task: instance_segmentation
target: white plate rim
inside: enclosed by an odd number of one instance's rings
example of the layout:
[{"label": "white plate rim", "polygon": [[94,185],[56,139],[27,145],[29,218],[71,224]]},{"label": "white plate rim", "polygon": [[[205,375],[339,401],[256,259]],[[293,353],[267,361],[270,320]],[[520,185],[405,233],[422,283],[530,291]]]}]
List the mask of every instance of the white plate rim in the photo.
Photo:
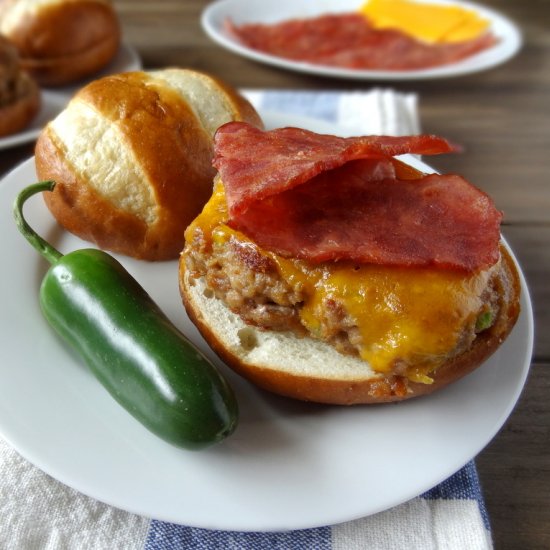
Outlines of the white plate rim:
[{"label": "white plate rim", "polygon": [[[523,43],[522,35],[517,25],[508,17],[495,10],[473,2],[458,0],[428,0],[440,4],[458,4],[475,10],[490,20],[492,29],[500,39],[500,43],[485,51],[459,62],[429,69],[406,71],[368,70],[354,70],[292,61],[253,50],[241,44],[223,31],[221,21],[228,15],[234,16],[237,21],[263,22],[262,18],[254,17],[255,11],[251,11],[250,6],[251,0],[218,0],[208,5],[201,14],[201,25],[204,31],[214,42],[232,52],[257,62],[301,73],[344,79],[400,81],[421,80],[456,77],[491,69],[507,61],[517,54]],[[308,16],[323,13],[330,9],[335,12],[348,11],[356,8],[363,4],[364,0],[326,0],[321,2],[311,3],[306,7],[299,1],[264,0],[259,4],[264,10],[266,6],[276,6],[278,11],[277,20],[286,19],[285,7],[290,3],[294,7],[302,6]]]},{"label": "white plate rim", "polygon": [[[0,324],[3,328],[5,362],[0,367],[0,433],[22,456],[56,479],[95,499],[139,515],[196,527],[242,531],[278,531],[316,527],[343,522],[379,512],[417,496],[456,472],[479,452],[495,435],[507,419],[519,397],[528,374],[533,344],[533,314],[527,286],[521,270],[522,310],[518,324],[501,350],[477,371],[451,387],[426,398],[401,404],[360,409],[309,406],[266,395],[225,370],[241,401],[245,425],[220,446],[197,454],[172,448],[148,433],[107,397],[84,368],[77,368],[68,350],[57,350],[68,364],[55,365],[64,376],[51,372],[64,388],[54,388],[56,409],[24,413],[21,407],[44,390],[32,377],[41,374],[28,363],[39,358],[42,348],[51,344],[52,334],[42,320],[25,313],[24,318],[39,335],[37,346],[8,353],[6,348],[19,345],[22,337],[17,331],[13,316],[23,315],[17,308],[12,287],[26,270],[25,263],[33,266],[31,294],[38,292],[39,279],[45,268],[35,253],[16,232],[3,214],[0,219],[4,234],[4,252],[9,266],[15,263],[14,272],[8,267],[0,293],[5,307],[0,313]],[[313,477],[314,464],[294,464],[294,458],[312,458],[308,447],[321,448],[332,466],[332,458],[359,459],[363,465],[379,441],[374,439],[351,452],[345,447],[346,442],[357,443],[355,429],[366,430],[361,422],[377,420],[369,429],[376,431],[379,423],[393,425],[406,414],[408,418],[419,418],[436,428],[439,420],[432,418],[433,409],[441,413],[441,404],[455,406],[464,400],[490,415],[482,433],[466,419],[454,420],[458,434],[437,433],[437,443],[408,459],[418,471],[417,477],[393,494],[373,495],[366,492],[364,499],[358,499],[353,484],[342,486],[340,477],[349,475],[338,467],[338,487],[331,486],[330,473],[326,479]],[[12,172],[0,183],[0,208],[5,210],[7,200],[35,174],[32,157]],[[181,326],[184,315],[180,305],[161,297],[160,290],[148,280],[146,288],[174,320],[195,342],[202,346],[188,321]],[[281,125],[303,126],[326,133],[335,126],[304,118],[273,113],[261,113],[268,126]],[[178,474],[169,483],[176,486],[180,475],[189,494],[181,497],[166,486],[165,472],[144,471],[154,457],[162,457],[165,469]],[[261,421],[275,410],[272,421],[293,444],[291,457],[265,438],[273,424]],[[456,440],[462,443],[454,456],[425,472],[423,461],[442,452],[438,445],[448,445]],[[29,386],[23,404],[13,393],[21,380],[28,381],[28,376],[38,387]],[[63,236],[62,244],[72,249],[89,245],[71,236]],[[368,472],[356,471],[353,483],[377,483]],[[145,264],[119,257],[131,272],[143,271]],[[509,380],[495,378],[495,363],[513,373]],[[225,467],[240,472],[242,478],[228,479],[217,470]],[[499,400],[498,410],[485,410],[488,393]],[[196,482],[185,475],[203,477],[208,483],[198,491]],[[48,234],[61,238],[50,219],[45,222]],[[333,427],[345,428],[353,420],[353,430],[337,435]],[[109,475],[127,476],[117,489]],[[87,422],[86,434],[74,433],[84,418]],[[76,404],[70,419],[62,415],[63,409]],[[4,365],[16,356],[17,370]],[[44,207],[36,204],[28,210],[44,213]],[[522,358],[517,365],[508,365],[511,356]],[[291,485],[280,493],[281,477]],[[312,500],[320,509],[302,508]],[[432,434],[419,433],[414,436],[431,440]],[[102,407],[108,409],[109,421],[101,416]],[[488,379],[492,382],[478,387],[475,381]],[[216,499],[229,499],[221,510]],[[307,431],[313,427],[320,432],[314,438]],[[10,251],[17,255],[18,263],[10,262]],[[97,402],[101,405],[99,412],[88,409]],[[484,414],[476,419],[477,426],[484,425]],[[258,496],[264,488],[268,493],[260,503]],[[153,268],[166,271],[170,262]],[[320,502],[316,490],[329,498]],[[128,454],[123,457],[113,456],[122,450]],[[499,382],[505,385],[504,396],[499,388]],[[392,467],[399,467],[399,461],[392,460]],[[254,453],[264,460],[257,464]],[[296,436],[310,438],[306,443]],[[393,441],[385,441],[393,449]],[[37,220],[30,216],[31,225]],[[321,456],[321,467],[326,465]]]}]

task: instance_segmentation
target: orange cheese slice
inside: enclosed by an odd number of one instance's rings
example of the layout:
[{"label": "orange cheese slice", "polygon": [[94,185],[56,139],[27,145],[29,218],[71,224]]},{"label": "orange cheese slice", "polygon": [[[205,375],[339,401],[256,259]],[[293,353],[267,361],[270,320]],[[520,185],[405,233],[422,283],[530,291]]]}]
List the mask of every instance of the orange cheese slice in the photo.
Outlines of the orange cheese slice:
[{"label": "orange cheese slice", "polygon": [[470,40],[479,36],[489,28],[489,22],[474,11],[457,5],[434,4],[404,0],[370,0],[360,7],[360,12],[365,15],[375,28],[384,29],[396,29],[425,42],[432,43],[453,42]]}]

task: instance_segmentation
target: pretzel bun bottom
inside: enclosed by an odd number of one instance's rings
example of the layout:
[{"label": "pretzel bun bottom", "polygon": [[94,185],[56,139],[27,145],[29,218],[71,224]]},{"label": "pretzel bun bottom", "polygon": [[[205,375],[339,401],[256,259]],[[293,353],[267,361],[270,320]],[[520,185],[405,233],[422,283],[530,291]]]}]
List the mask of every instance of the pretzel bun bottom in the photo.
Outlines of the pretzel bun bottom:
[{"label": "pretzel bun bottom", "polygon": [[476,369],[495,352],[511,331],[519,315],[520,282],[515,263],[503,247],[501,267],[499,275],[500,307],[499,315],[492,327],[479,334],[467,351],[441,365],[432,376],[435,381],[431,384],[414,383],[399,377],[374,372],[367,363],[355,357],[342,355],[329,345],[308,337],[299,338],[290,332],[265,331],[245,324],[240,317],[232,312],[206,288],[203,278],[193,279],[186,269],[184,259],[180,260],[180,291],[186,311],[206,341],[227,365],[254,384],[268,391],[299,400],[338,405],[371,404],[400,401],[429,394],[450,384]]},{"label": "pretzel bun bottom", "polygon": [[115,56],[119,47],[119,35],[106,35],[102,41],[88,47],[83,51],[73,53],[62,56],[49,58],[21,58],[21,66],[31,74],[41,85],[55,87],[73,83],[97,72],[104,68]]},{"label": "pretzel bun bottom", "polygon": [[212,164],[213,134],[220,125],[231,120],[244,120],[260,126],[262,121],[250,104],[229,86],[205,74],[183,69],[168,69],[160,71],[125,73],[96,80],[80,90],[62,113],[45,127],[38,139],[35,152],[37,174],[41,180],[56,180],[55,190],[44,195],[47,206],[60,224],[72,233],[105,249],[145,260],[164,260],[177,258],[183,248],[185,228],[200,211],[211,195],[214,175]]}]

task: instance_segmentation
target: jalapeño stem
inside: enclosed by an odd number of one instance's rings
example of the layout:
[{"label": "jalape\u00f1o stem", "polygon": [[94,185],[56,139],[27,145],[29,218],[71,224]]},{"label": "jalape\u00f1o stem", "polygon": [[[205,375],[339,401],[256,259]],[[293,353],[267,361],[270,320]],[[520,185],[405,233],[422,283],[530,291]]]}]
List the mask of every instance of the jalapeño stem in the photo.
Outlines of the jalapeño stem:
[{"label": "jalape\u00f1o stem", "polygon": [[23,215],[23,206],[27,199],[38,193],[46,191],[51,191],[55,188],[55,183],[52,179],[47,181],[39,182],[29,186],[22,190],[15,199],[13,207],[13,213],[17,227],[21,233],[34,248],[51,264],[55,264],[63,255],[49,243],[37,234],[26,221]]}]

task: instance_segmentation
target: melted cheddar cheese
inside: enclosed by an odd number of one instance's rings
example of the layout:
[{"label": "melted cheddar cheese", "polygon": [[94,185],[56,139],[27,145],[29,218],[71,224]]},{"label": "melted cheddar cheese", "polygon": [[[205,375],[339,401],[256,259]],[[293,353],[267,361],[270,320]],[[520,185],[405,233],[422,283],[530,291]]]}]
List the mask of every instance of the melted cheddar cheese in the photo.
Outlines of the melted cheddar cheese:
[{"label": "melted cheddar cheese", "polygon": [[455,42],[473,39],[479,36],[488,29],[489,22],[472,10],[456,5],[449,5],[435,4],[405,0],[369,0],[360,8],[360,12],[367,17],[369,21],[375,28],[384,29],[396,29],[425,42],[432,43]]},{"label": "melted cheddar cheese", "polygon": [[[323,338],[323,327],[327,305],[335,302],[343,306],[348,317],[352,319],[360,335],[359,354],[377,372],[388,373],[400,365],[399,372],[415,382],[431,383],[430,373],[449,356],[459,343],[466,325],[473,326],[483,306],[480,296],[487,285],[491,270],[468,276],[447,270],[419,269],[387,267],[370,264],[357,265],[352,262],[327,262],[315,265],[303,260],[285,258],[253,245],[276,265],[280,277],[294,290],[304,296],[299,312],[301,322],[314,337]],[[223,185],[218,181],[211,199],[202,212],[187,229],[186,240],[190,242],[198,229],[206,241],[206,247],[225,245],[232,236],[242,242],[251,242],[246,236],[226,225],[227,211]]]}]

